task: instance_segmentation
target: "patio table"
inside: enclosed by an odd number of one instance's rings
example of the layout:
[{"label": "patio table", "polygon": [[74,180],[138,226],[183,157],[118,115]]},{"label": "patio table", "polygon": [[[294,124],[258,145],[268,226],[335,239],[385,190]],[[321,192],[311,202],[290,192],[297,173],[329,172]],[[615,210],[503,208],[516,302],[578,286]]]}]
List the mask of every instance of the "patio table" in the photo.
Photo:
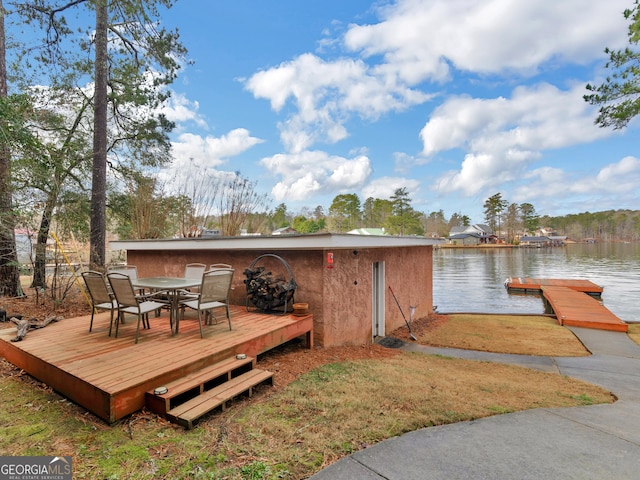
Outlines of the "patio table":
[{"label": "patio table", "polygon": [[183,290],[201,285],[201,279],[174,277],[150,277],[144,278],[132,279],[132,284],[134,288],[147,288],[153,291],[166,291],[170,300],[170,322],[173,335],[178,333],[179,311],[179,298],[180,300],[179,290]]}]

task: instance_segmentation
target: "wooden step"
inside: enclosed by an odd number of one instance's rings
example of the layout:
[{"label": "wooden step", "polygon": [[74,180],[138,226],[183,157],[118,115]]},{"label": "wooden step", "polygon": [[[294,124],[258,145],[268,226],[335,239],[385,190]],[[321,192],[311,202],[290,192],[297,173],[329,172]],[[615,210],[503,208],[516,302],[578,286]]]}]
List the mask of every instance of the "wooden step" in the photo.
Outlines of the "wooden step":
[{"label": "wooden step", "polygon": [[146,391],[146,405],[152,411],[160,415],[164,415],[173,408],[231,379],[250,371],[253,367],[254,358],[238,359],[234,356],[227,359],[194,372],[164,385],[169,390],[164,394],[155,394],[154,390]]},{"label": "wooden step", "polygon": [[166,416],[171,421],[179,424],[190,430],[195,422],[201,417],[219,407],[226,409],[226,402],[242,394],[247,393],[250,397],[253,393],[253,388],[258,385],[266,383],[273,384],[273,373],[259,369],[253,369],[218,386],[210,390],[204,392],[198,396],[168,411]]}]

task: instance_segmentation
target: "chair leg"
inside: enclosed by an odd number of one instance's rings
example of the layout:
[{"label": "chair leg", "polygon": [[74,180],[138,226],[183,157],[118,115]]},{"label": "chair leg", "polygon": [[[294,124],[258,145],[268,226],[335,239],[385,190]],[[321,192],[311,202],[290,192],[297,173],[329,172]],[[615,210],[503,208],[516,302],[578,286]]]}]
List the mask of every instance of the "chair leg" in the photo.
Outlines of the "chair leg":
[{"label": "chair leg", "polygon": [[[140,327],[140,323],[141,319],[144,315],[142,314],[138,314],[138,319],[136,332],[135,343],[136,344],[138,343],[138,339]],[[143,322],[144,324],[144,321]]]},{"label": "chair leg", "polygon": [[109,337],[111,336],[114,319],[114,313],[113,308],[110,313],[110,323],[108,335]]},{"label": "chair leg", "polygon": [[120,322],[124,323],[123,319],[124,315],[125,314],[119,311],[117,316],[116,319],[115,338],[119,337],[118,336],[118,331]]},{"label": "chair leg", "polygon": [[94,318],[95,308],[92,308],[90,324],[89,332],[91,333],[92,331],[92,327]]},{"label": "chair leg", "polygon": [[[201,338],[205,338],[203,337],[202,320],[202,311],[198,310],[198,320],[200,332]],[[206,315],[207,313],[205,311],[205,318],[206,320]]]},{"label": "chair leg", "polygon": [[231,319],[229,306],[230,305],[226,304],[226,313],[228,321],[229,327],[230,332],[232,330]]}]

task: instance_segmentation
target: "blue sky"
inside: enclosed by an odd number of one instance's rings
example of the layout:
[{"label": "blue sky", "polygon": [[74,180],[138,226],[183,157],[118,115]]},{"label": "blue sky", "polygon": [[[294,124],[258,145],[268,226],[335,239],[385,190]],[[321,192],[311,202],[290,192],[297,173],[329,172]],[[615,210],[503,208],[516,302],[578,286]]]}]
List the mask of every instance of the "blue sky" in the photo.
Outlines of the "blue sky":
[{"label": "blue sky", "polygon": [[389,198],[397,188],[406,187],[415,209],[428,213],[442,209],[447,217],[456,212],[470,216],[473,222],[483,222],[482,204],[497,191],[511,203],[531,202],[541,216],[639,207],[640,177],[636,121],[622,132],[595,127],[596,109],[582,100],[587,82],[598,83],[606,76],[604,47],[620,48],[626,45],[628,24],[621,13],[632,5],[631,0],[588,1],[558,0],[400,0],[396,1],[328,0],[178,0],[162,20],[167,27],[177,27],[194,63],[185,67],[172,87],[175,94],[167,113],[179,126],[173,134],[175,165],[177,172],[193,161],[211,173],[236,171],[256,182],[258,190],[269,194],[271,208],[284,201],[292,213],[322,205],[326,210],[338,193],[356,193],[363,202],[368,197]]}]

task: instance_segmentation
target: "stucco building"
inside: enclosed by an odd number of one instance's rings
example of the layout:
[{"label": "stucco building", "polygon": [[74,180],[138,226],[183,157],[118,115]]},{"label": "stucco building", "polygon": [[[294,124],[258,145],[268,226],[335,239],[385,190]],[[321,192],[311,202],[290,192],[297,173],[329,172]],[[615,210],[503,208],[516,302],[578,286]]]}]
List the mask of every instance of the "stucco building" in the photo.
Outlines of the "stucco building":
[{"label": "stucco building", "polygon": [[433,311],[432,256],[433,240],[415,237],[369,236],[341,234],[314,234],[278,236],[198,238],[116,241],[110,242],[110,250],[126,250],[127,264],[136,265],[140,277],[163,276],[183,276],[185,264],[197,262],[206,264],[223,263],[232,265],[235,270],[231,303],[253,308],[252,302],[247,302],[244,271],[262,255],[271,254],[283,259],[286,266],[276,258],[266,255],[258,263],[276,274],[289,275],[287,265],[297,284],[295,302],[307,302],[314,317],[314,343],[327,346],[371,343],[375,338],[404,325],[404,320],[389,290],[391,286],[408,320],[411,307],[415,307],[414,318],[428,315]]}]

